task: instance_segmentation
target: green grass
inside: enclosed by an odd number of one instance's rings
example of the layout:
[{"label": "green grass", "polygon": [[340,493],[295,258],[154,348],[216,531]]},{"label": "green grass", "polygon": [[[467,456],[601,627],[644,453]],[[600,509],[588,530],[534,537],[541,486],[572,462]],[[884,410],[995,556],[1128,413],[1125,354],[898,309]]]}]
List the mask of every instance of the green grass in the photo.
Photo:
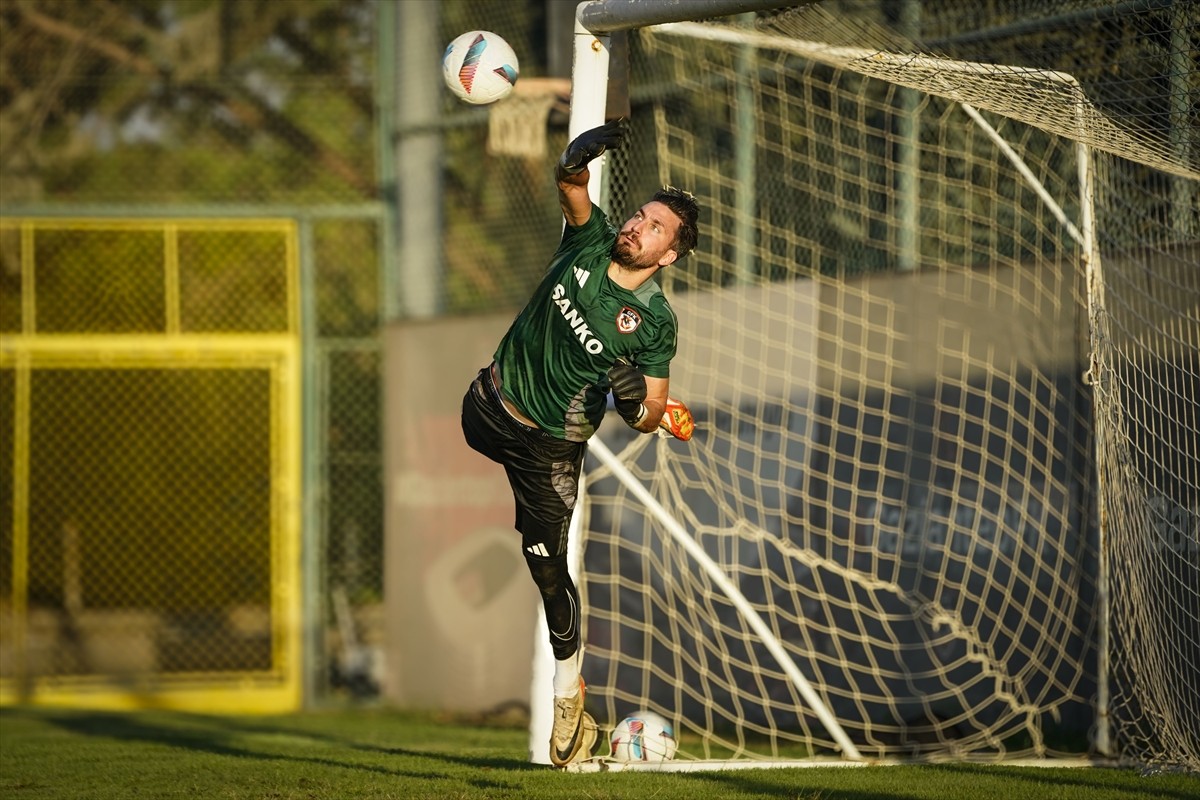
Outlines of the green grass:
[{"label": "green grass", "polygon": [[616,800],[739,800],[747,798],[911,800],[930,799],[1017,798],[1182,800],[1200,797],[1200,777],[1178,774],[1142,775],[1132,770],[969,766],[928,766],[786,769],[677,774],[614,773],[568,774],[526,762],[527,735],[524,729],[473,724],[426,715],[375,710],[343,710],[270,717],[223,717],[163,712],[113,713],[34,708],[0,709],[0,796],[8,800],[112,800],[128,798],[207,798],[270,800],[437,799],[478,798]]}]

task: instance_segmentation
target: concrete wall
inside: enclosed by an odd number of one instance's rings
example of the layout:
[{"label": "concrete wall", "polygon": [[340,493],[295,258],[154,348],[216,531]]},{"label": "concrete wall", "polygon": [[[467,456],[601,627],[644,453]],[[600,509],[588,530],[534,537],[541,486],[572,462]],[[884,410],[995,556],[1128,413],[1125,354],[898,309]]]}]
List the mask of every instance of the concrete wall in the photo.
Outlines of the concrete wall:
[{"label": "concrete wall", "polygon": [[461,400],[479,368],[490,362],[492,351],[514,316],[508,313],[493,316],[395,325],[386,332],[385,491],[385,583],[387,672],[383,693],[388,700],[404,707],[480,712],[510,701],[528,703],[537,595],[520,552],[512,497],[503,469],[467,447],[461,431]]}]

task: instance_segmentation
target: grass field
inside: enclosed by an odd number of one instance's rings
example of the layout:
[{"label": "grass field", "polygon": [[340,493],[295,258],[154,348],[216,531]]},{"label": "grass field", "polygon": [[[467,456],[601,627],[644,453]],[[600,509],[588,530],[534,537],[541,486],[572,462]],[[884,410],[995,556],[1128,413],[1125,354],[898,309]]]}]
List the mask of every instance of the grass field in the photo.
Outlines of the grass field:
[{"label": "grass field", "polygon": [[567,774],[526,761],[527,733],[521,728],[473,724],[426,715],[373,710],[331,711],[272,717],[222,717],[163,712],[115,713],[24,708],[0,709],[0,797],[10,800],[114,800],[118,798],[204,798],[274,800],[521,798],[579,798],[585,800],[716,800],[749,798],[910,800],[929,799],[1016,798],[1182,800],[1200,798],[1200,776],[1092,768],[1026,768],[968,765],[754,770],[679,774],[612,773]]}]

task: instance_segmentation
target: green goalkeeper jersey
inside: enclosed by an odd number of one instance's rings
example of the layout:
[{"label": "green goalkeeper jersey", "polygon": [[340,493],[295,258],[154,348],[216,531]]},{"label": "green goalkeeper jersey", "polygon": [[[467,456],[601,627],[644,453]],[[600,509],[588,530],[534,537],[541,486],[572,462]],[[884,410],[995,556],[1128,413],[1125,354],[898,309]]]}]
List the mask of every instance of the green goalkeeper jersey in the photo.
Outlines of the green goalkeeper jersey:
[{"label": "green goalkeeper jersey", "polygon": [[586,441],[600,425],[607,403],[608,384],[607,371],[622,357],[650,377],[669,378],[669,364],[676,351],[677,320],[657,282],[649,279],[632,292],[613,282],[606,273],[618,232],[595,204],[587,222],[579,227],[566,226],[559,246],[541,283],[499,344],[494,357],[500,369],[503,394],[543,430],[569,441]]}]

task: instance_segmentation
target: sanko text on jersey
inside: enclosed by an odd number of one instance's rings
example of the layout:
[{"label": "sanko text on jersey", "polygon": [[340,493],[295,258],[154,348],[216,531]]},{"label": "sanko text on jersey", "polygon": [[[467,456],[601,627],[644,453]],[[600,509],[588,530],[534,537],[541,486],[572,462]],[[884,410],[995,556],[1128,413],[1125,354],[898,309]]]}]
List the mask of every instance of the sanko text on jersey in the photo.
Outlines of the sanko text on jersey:
[{"label": "sanko text on jersey", "polygon": [[594,335],[588,326],[587,321],[577,309],[573,308],[571,302],[565,295],[566,290],[561,283],[555,286],[552,295],[551,300],[559,309],[567,323],[575,333],[583,347],[593,355],[597,355],[604,351],[604,343]]}]

